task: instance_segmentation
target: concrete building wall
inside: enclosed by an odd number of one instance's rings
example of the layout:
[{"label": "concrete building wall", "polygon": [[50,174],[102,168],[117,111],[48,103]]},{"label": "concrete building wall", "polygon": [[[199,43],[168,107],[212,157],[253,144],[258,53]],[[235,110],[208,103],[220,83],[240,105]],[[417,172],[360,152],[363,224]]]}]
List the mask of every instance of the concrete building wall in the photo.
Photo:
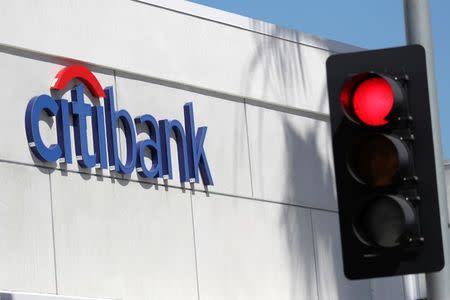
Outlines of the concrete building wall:
[{"label": "concrete building wall", "polygon": [[[119,299],[342,299],[415,299],[425,294],[423,276],[412,276],[350,282],[343,275],[336,200],[332,166],[325,69],[325,60],[332,53],[358,50],[358,48],[182,1],[83,0],[37,1],[16,0],[0,2],[0,73],[1,99],[4,109],[0,123],[0,238],[0,289],[5,290],[79,297]],[[202,185],[184,186],[178,180],[178,164],[174,163],[174,180],[145,180],[135,173],[126,177],[113,172],[80,168],[76,163],[68,166],[40,162],[29,150],[25,136],[24,119],[26,106],[31,97],[48,93],[53,76],[63,67],[76,62],[89,66],[103,86],[114,86],[117,109],[126,109],[133,117],[147,112],[159,119],[183,119],[183,103],[193,102],[197,126],[208,126],[205,148],[215,185],[206,190]],[[45,141],[56,143],[56,125],[48,120],[39,124]],[[120,131],[121,155],[125,157],[124,134]],[[67,97],[76,80],[58,96]]]}]

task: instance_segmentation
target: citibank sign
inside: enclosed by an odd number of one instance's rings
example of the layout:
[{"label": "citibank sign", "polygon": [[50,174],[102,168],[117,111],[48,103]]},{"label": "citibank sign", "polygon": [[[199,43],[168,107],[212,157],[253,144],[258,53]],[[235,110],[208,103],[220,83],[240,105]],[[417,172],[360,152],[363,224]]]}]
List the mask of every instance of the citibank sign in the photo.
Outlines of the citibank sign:
[{"label": "citibank sign", "polygon": [[[199,182],[199,174],[205,185],[213,185],[213,182],[204,148],[207,127],[199,127],[195,133],[193,103],[184,104],[184,128],[180,121],[163,119],[158,121],[150,114],[144,114],[133,119],[125,109],[116,111],[113,88],[112,86],[103,89],[94,74],[85,67],[80,65],[74,65],[62,69],[56,76],[51,86],[52,90],[63,90],[71,80],[78,78],[84,85],[76,85],[71,91],[71,102],[64,99],[55,99],[45,94],[34,97],[28,103],[25,116],[26,134],[29,146],[36,157],[45,162],[60,162],[72,165],[72,143],[70,133],[70,122],[71,116],[73,121],[74,143],[77,163],[84,168],[90,168],[109,169],[124,174],[131,174],[135,168],[141,177],[173,179],[170,139],[173,133],[177,147],[180,182]],[[56,119],[57,143],[47,146],[40,133],[39,126],[40,116],[42,112]],[[126,161],[121,161],[118,150],[118,141],[117,130],[120,122],[122,123],[126,142]],[[104,102],[104,107],[97,105],[92,106],[84,101],[84,87],[89,89],[93,96]],[[91,117],[94,153],[88,153],[87,116]],[[135,126],[143,126],[148,129],[149,139],[137,141]],[[151,166],[146,166],[145,159],[146,152],[151,154]]]}]

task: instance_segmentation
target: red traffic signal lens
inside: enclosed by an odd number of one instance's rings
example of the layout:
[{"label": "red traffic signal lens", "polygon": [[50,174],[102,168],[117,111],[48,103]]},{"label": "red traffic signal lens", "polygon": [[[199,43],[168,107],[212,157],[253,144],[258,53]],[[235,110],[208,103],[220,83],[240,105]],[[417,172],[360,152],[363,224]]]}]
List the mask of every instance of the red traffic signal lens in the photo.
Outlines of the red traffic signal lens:
[{"label": "red traffic signal lens", "polygon": [[353,108],[356,115],[360,121],[367,125],[374,126],[379,126],[387,124],[389,122],[385,119],[391,111],[394,105],[394,94],[390,85],[386,80],[380,77],[371,77],[361,82],[355,89],[353,97]]},{"label": "red traffic signal lens", "polygon": [[372,73],[360,73],[347,80],[340,91],[340,102],[346,116],[355,123],[364,124],[368,126],[382,126],[388,124],[393,111],[398,108],[403,101],[404,95],[403,87],[394,79],[384,75]]}]

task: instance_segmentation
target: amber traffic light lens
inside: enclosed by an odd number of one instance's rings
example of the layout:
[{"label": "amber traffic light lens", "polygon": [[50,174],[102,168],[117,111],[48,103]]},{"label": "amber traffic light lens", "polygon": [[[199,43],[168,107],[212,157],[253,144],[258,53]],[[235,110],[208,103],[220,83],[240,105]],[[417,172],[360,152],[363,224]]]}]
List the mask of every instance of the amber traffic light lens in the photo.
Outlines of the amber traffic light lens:
[{"label": "amber traffic light lens", "polygon": [[348,157],[348,166],[351,173],[358,181],[376,187],[386,186],[394,183],[400,166],[400,160],[399,145],[394,144],[393,138],[380,134],[375,134],[360,138],[353,146],[353,148]]}]

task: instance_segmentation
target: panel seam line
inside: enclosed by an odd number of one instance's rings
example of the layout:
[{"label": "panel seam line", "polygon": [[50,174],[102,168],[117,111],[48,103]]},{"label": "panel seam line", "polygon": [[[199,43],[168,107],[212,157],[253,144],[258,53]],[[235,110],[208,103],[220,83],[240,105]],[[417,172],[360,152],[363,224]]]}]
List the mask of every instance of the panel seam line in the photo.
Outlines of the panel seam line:
[{"label": "panel seam line", "polygon": [[49,173],[49,178],[50,198],[50,204],[51,216],[52,234],[53,250],[54,270],[55,276],[54,274],[55,283],[55,287],[56,295],[58,295],[59,294],[58,287],[57,264],[56,253],[56,243],[55,230],[54,219],[53,198],[52,184],[51,177],[51,173]]},{"label": "panel seam line", "polygon": [[148,182],[140,180],[129,178],[123,178],[119,176],[103,175],[87,172],[65,169],[58,167],[53,167],[42,165],[34,165],[36,164],[8,160],[0,158],[0,163],[3,163],[31,167],[41,169],[50,170],[50,172],[58,171],[64,173],[79,174],[80,176],[87,175],[85,176],[95,177],[108,178],[112,180],[122,180],[128,182],[139,183],[151,185],[163,188],[171,188],[184,191],[197,192],[207,195],[208,198],[210,194],[211,195],[219,195],[232,198],[235,198],[252,201],[256,201],[280,205],[304,208],[333,213],[338,213],[338,211],[330,209],[319,207],[313,207],[305,205],[295,203],[279,202],[273,200],[260,198],[255,197],[216,191],[207,191],[196,188],[194,190],[173,185]]},{"label": "panel seam line", "polygon": [[312,234],[312,243],[314,260],[315,272],[316,281],[316,285],[317,299],[321,299],[320,297],[319,280],[318,271],[319,273],[317,262],[318,257],[317,256],[316,251],[315,238],[314,221],[313,223],[312,209],[309,209],[310,218]]},{"label": "panel seam line", "polygon": [[254,196],[253,177],[252,167],[251,156],[250,146],[249,133],[248,119],[247,112],[247,102],[245,98],[244,99],[244,112],[246,131],[246,138],[247,146],[248,160],[249,166],[250,180],[251,192],[253,198]]},{"label": "panel seam line", "polygon": [[197,295],[198,299],[200,300],[200,296],[199,279],[198,268],[197,249],[196,236],[195,232],[195,228],[194,213],[192,191],[190,194],[191,214],[192,228],[193,236],[194,250],[195,270],[196,275]]}]

